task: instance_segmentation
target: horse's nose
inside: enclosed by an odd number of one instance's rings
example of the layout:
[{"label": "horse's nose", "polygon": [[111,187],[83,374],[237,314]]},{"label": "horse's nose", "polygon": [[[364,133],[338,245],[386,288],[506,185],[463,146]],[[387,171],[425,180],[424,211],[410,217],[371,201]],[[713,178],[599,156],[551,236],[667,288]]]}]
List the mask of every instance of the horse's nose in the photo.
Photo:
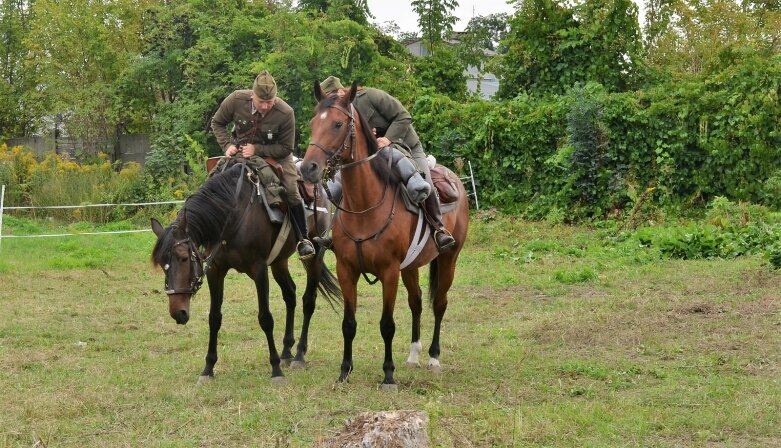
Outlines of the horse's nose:
[{"label": "horse's nose", "polygon": [[310,183],[316,183],[320,181],[320,170],[318,164],[313,161],[301,164],[301,173],[304,180]]},{"label": "horse's nose", "polygon": [[182,325],[186,324],[189,320],[189,315],[187,311],[185,310],[180,310],[172,314],[172,318],[176,321],[177,324]]}]

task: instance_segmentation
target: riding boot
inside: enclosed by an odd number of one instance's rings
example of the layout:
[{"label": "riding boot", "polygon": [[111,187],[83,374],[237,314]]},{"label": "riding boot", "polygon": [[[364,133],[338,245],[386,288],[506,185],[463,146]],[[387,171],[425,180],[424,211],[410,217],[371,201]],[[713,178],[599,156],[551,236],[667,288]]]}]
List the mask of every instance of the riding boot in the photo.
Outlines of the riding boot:
[{"label": "riding boot", "polygon": [[439,252],[443,253],[451,249],[456,243],[454,238],[444,226],[441,220],[441,213],[439,199],[436,191],[432,191],[425,201],[425,207],[431,223],[435,230],[434,235],[434,239]]},{"label": "riding boot", "polygon": [[306,237],[308,233],[303,203],[300,202],[296,204],[288,204],[291,218],[293,222],[293,227],[298,241],[297,248],[300,260],[307,260],[313,256],[314,256],[315,252],[313,245]]},{"label": "riding boot", "polygon": [[312,242],[316,243],[317,245],[326,249],[330,249],[332,245],[334,239],[330,236],[316,236],[312,238]]}]

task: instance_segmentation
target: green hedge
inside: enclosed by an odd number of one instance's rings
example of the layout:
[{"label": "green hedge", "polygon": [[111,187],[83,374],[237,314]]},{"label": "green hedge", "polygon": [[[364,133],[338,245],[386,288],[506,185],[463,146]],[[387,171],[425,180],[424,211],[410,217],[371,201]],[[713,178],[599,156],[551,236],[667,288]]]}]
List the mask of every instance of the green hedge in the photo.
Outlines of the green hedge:
[{"label": "green hedge", "polygon": [[542,98],[522,97],[507,101],[458,103],[441,96],[421,96],[412,108],[415,124],[428,151],[450,166],[459,166],[455,159],[470,160],[477,178],[481,204],[532,217],[542,217],[555,212],[573,219],[619,216],[634,206],[645,190],[650,192],[648,203],[678,211],[705,204],[718,195],[736,201],[746,201],[781,207],[781,113],[781,54],[769,59],[750,54],[741,62],[713,76],[668,83],[648,90],[625,93],[607,93],[599,84],[572,88],[567,95]]}]

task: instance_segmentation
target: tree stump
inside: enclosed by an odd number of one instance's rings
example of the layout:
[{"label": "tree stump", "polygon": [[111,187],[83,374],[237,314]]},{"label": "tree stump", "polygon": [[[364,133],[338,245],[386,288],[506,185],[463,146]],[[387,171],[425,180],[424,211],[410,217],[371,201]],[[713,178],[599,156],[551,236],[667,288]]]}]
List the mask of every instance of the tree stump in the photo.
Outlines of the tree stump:
[{"label": "tree stump", "polygon": [[427,432],[428,416],[424,411],[388,411],[386,412],[365,412],[347,420],[344,427],[338,434],[325,440],[315,443],[314,448],[418,448],[430,446]]}]

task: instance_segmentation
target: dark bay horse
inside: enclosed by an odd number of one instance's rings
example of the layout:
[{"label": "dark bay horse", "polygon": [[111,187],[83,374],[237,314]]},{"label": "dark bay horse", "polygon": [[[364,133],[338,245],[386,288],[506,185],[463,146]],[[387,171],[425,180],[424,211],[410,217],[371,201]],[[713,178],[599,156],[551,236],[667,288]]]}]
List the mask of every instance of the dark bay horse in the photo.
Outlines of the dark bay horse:
[{"label": "dark bay horse", "polygon": [[[152,228],[158,238],[152,253],[152,263],[163,268],[165,275],[165,291],[169,298],[169,313],[178,324],[187,324],[191,298],[197,291],[205,274],[209,285],[210,299],[209,325],[210,333],[205,366],[198,381],[213,378],[217,354],[217,337],[221,326],[224,280],[228,270],[232,268],[249,276],[255,283],[258,301],[258,321],[268,341],[273,382],[283,379],[280,361],[293,361],[294,365],[305,365],[310,320],[315,308],[317,289],[321,292],[329,302],[341,301],[341,295],[335,278],[323,262],[324,249],[319,249],[316,257],[304,262],[307,275],[307,284],[303,299],[303,326],[295,357],[290,353],[295,341],[293,332],[296,301],[296,286],[288,270],[288,257],[295,251],[296,239],[287,219],[281,224],[273,224],[253,184],[247,180],[247,167],[243,164],[238,164],[210,178],[185,203],[172,224],[165,229],[157,220],[152,219]],[[277,351],[273,336],[274,320],[269,308],[269,279],[267,266],[270,266],[274,279],[279,286],[286,306],[285,330],[281,358]],[[328,213],[318,219],[320,226],[327,225]]]},{"label": "dark bay horse", "polygon": [[428,263],[430,278],[429,296],[435,319],[432,341],[429,350],[428,368],[439,369],[441,323],[448,304],[447,293],[453,282],[457,259],[467,235],[469,214],[467,195],[458,177],[448,171],[448,177],[456,184],[458,199],[448,209],[443,208],[443,222],[458,242],[455,248],[440,255],[432,238],[413,250],[418,254],[411,262],[407,257],[412,252],[421,215],[408,211],[399,193],[400,183],[390,168],[387,157],[382,156],[372,132],[352,104],[358,85],[353,84],[348,94],[340,98],[335,95],[324,98],[319,84],[315,83],[315,93],[318,103],[311,125],[311,141],[301,166],[302,177],[308,182],[315,182],[334,169],[341,169],[342,199],[333,222],[333,246],[337,261],[336,272],[344,299],[344,313],[342,325],[344,352],[338,382],[345,382],[353,367],[352,345],[356,330],[357,283],[361,275],[372,274],[382,283],[382,310],[380,330],[385,346],[383,369],[384,373],[383,388],[396,391],[392,348],[395,326],[393,315],[400,274],[408,294],[408,303],[412,313],[412,332],[410,353],[406,364],[418,365],[418,355],[421,350],[420,327],[422,304],[418,269]]}]

